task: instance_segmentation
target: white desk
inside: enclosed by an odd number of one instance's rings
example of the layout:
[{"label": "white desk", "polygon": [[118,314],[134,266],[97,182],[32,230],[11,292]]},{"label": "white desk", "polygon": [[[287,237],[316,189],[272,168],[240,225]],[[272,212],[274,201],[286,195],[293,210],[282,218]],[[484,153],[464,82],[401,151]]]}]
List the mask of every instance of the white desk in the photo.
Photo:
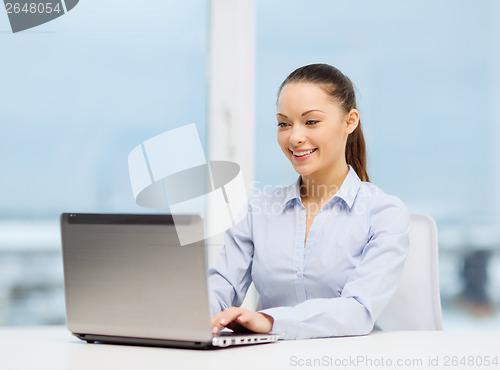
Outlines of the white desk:
[{"label": "white desk", "polygon": [[[500,369],[500,332],[380,332],[361,337],[334,338],[296,341],[281,341],[277,343],[210,351],[95,344],[87,344],[75,338],[63,327],[39,327],[35,328],[0,328],[0,370],[31,369],[35,370],[82,369],[86,370],[101,369],[139,369],[144,370],[167,369],[177,370],[184,369],[232,369],[251,370],[270,369],[276,370],[287,369],[310,369],[314,368],[329,369],[491,369]],[[484,366],[487,357],[491,360],[496,356],[498,361],[497,365]],[[465,357],[469,363],[464,365],[453,363],[461,360]],[[415,361],[412,366],[410,363],[398,365],[397,361]],[[483,366],[477,366],[482,358]],[[434,366],[435,361],[439,361],[439,366]]]}]

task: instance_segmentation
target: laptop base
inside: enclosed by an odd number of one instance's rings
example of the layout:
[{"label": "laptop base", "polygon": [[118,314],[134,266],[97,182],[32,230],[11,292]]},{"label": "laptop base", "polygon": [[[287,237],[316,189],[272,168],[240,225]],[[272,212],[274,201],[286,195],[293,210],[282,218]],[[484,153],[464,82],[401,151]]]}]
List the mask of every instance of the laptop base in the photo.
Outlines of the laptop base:
[{"label": "laptop base", "polygon": [[211,342],[201,342],[179,341],[159,339],[141,338],[125,337],[101,335],[81,334],[73,333],[76,337],[89,343],[99,342],[111,344],[117,344],[134,345],[143,346],[166,347],[176,348],[195,349],[215,349]]}]

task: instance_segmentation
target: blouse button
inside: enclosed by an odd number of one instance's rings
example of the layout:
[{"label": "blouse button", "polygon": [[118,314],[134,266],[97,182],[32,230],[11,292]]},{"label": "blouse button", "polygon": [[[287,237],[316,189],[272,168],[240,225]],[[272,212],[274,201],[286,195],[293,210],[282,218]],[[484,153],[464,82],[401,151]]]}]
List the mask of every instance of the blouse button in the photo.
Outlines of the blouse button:
[{"label": "blouse button", "polygon": [[301,277],[301,275],[302,275],[300,271],[297,271],[296,273],[297,277]]}]

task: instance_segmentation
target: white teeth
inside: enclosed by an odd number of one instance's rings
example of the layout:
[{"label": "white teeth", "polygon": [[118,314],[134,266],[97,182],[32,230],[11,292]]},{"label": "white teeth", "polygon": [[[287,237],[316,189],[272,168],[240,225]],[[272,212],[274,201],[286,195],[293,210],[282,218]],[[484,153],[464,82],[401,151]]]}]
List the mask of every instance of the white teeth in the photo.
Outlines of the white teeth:
[{"label": "white teeth", "polygon": [[316,150],[314,149],[310,149],[312,150],[301,152],[293,152],[293,155],[296,156],[300,157],[311,153]]}]

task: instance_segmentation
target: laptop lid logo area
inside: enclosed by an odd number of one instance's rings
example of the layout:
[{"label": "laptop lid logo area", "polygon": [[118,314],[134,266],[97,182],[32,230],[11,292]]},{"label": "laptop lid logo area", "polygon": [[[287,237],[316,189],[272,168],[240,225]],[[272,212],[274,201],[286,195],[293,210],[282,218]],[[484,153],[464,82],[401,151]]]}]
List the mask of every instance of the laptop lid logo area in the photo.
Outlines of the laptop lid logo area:
[{"label": "laptop lid logo area", "polygon": [[[175,226],[181,245],[186,245],[209,238],[224,232],[244,218],[247,211],[247,199],[244,180],[239,165],[228,161],[207,161],[201,143],[195,123],[170,130],[147,140],[133,149],[128,156],[129,173],[132,189],[136,203],[140,206],[150,208],[169,208],[174,220]],[[200,213],[205,223],[203,234],[193,233],[191,228],[181,221],[179,216],[190,213]],[[211,217],[206,216],[207,207],[212,210]]]},{"label": "laptop lid logo area", "polygon": [[13,33],[23,31],[35,27],[53,20],[63,15],[73,9],[78,4],[79,0],[4,0],[5,10],[6,10]]}]

